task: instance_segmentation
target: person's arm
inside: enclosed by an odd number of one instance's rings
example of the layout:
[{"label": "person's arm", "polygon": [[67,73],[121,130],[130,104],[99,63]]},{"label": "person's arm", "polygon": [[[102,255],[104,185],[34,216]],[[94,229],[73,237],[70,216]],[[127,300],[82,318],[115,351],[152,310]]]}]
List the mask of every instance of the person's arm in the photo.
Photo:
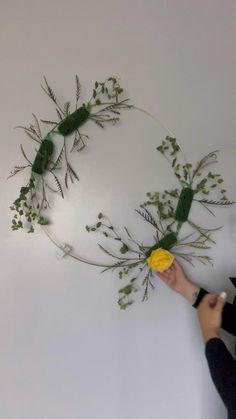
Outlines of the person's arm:
[{"label": "person's arm", "polygon": [[226,294],[220,297],[209,293],[195,284],[188,278],[180,264],[175,260],[171,268],[162,273],[158,272],[157,274],[170,288],[184,296],[194,307],[198,308],[198,317],[204,341],[206,343],[205,352],[212,378],[214,383],[232,418],[236,417],[236,363],[219,337],[219,330],[222,322],[222,327],[231,333],[236,334],[235,326],[236,320],[236,310],[235,306],[225,302]]},{"label": "person's arm", "polygon": [[[185,272],[180,263],[175,260],[170,269],[162,273],[157,272],[157,274],[171,289],[177,292],[187,299],[193,307],[197,308],[206,294],[209,292],[198,286],[192,281],[189,279]],[[229,303],[226,303],[223,310],[222,319],[222,328],[228,332],[236,336],[236,306]]]},{"label": "person's arm", "polygon": [[236,306],[232,304],[228,303],[226,303],[223,310],[222,317],[222,323],[221,327],[228,332],[235,336],[236,336]]},{"label": "person's arm", "polygon": [[[226,302],[223,309],[222,316],[222,321],[221,328],[225,330],[229,333],[235,336],[236,336],[236,306],[227,302]],[[199,305],[206,294],[208,294],[208,291],[207,291],[202,288],[199,291],[199,293],[196,301],[193,305],[193,307],[198,308]]]},{"label": "person's arm", "polygon": [[219,337],[219,332],[221,324],[223,308],[225,304],[226,293],[221,293],[219,296],[210,294],[204,297],[198,308],[198,317],[203,339],[206,345],[205,348],[205,352],[211,376],[214,383],[229,413],[230,417],[236,417],[236,362],[231,355],[223,342]]},{"label": "person's arm", "polygon": [[206,343],[205,352],[211,376],[214,383],[224,403],[228,410],[232,414],[236,414],[236,361],[235,361],[223,342],[220,338],[215,337],[211,339]]}]

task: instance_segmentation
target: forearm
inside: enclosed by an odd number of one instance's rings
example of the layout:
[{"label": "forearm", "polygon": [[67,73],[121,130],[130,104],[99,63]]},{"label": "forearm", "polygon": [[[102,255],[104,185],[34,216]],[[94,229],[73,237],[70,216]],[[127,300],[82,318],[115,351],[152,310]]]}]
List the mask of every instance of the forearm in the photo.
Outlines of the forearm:
[{"label": "forearm", "polygon": [[214,338],[209,340],[206,344],[205,352],[209,367],[212,379],[221,397],[227,408],[231,414],[236,412],[236,362],[230,354],[222,340],[218,338]]},{"label": "forearm", "polygon": [[[221,327],[228,332],[233,335],[236,336],[236,306],[227,302],[226,302],[223,309],[222,316],[222,323]],[[199,293],[195,303],[193,305],[194,309],[198,307],[203,298],[208,292],[202,288],[200,290],[199,288]]]},{"label": "forearm", "polygon": [[193,282],[188,279],[185,284],[185,285],[181,291],[181,295],[187,300],[188,300],[191,305],[193,305],[196,301],[198,297],[200,290],[201,290],[200,287]]}]

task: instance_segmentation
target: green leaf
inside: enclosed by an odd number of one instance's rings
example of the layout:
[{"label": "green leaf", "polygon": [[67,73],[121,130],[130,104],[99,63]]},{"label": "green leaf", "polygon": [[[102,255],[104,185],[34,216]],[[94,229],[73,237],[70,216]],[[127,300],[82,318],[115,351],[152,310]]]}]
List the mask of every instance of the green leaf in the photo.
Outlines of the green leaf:
[{"label": "green leaf", "polygon": [[133,289],[133,285],[131,284],[128,285],[119,290],[119,294],[120,293],[127,295],[131,294],[131,293]]},{"label": "green leaf", "polygon": [[128,252],[129,250],[129,248],[124,242],[123,245],[120,249],[120,252],[123,254]]},{"label": "green leaf", "polygon": [[43,225],[48,225],[49,224],[48,220],[41,216],[40,217],[38,220],[38,224]]}]

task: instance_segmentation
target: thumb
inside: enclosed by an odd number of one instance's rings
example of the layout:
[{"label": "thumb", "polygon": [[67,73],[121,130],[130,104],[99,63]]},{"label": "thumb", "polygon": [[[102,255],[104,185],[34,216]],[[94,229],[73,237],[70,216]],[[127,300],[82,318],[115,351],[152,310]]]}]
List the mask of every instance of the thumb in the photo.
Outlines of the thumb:
[{"label": "thumb", "polygon": [[217,295],[213,294],[206,294],[203,299],[201,303],[201,305],[204,305],[206,307],[215,307],[217,300]]},{"label": "thumb", "polygon": [[218,310],[221,313],[225,304],[227,295],[225,292],[221,292],[221,293],[218,297],[217,302],[215,307],[217,311]]}]

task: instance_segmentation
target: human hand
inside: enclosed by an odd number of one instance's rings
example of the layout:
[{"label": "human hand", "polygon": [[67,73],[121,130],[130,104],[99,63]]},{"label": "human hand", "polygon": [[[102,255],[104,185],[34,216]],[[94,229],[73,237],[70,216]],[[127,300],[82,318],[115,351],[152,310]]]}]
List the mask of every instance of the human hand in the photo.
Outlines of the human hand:
[{"label": "human hand", "polygon": [[175,259],[173,263],[169,269],[164,272],[156,272],[156,275],[160,277],[172,290],[179,293],[183,296],[193,305],[195,295],[198,293],[200,288],[196,285],[189,279],[180,263]]},{"label": "human hand", "polygon": [[227,294],[223,291],[220,295],[210,294],[206,295],[203,299],[198,308],[198,318],[203,338],[205,343],[212,338],[219,337],[219,330],[221,326],[222,318],[222,313],[226,298]]}]

